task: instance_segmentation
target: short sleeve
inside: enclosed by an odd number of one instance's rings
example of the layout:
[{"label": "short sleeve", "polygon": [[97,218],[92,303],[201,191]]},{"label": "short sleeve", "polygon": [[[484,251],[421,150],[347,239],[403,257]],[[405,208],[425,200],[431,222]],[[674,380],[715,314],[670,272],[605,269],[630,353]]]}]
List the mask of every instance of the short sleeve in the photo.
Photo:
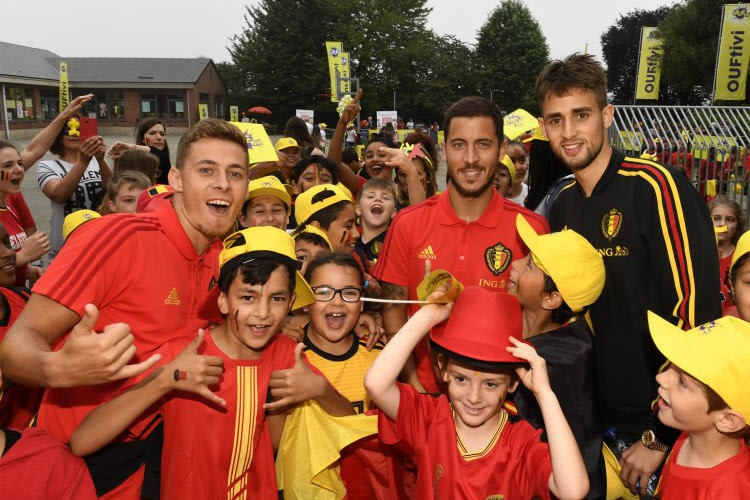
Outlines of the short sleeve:
[{"label": "short sleeve", "polygon": [[409,221],[399,214],[394,220],[387,232],[384,244],[375,268],[373,271],[373,276],[380,281],[408,287],[409,283],[408,279],[409,275],[407,233],[409,228],[405,224]]},{"label": "short sleeve", "polygon": [[396,421],[391,420],[384,412],[379,412],[378,419],[378,430],[381,441],[386,444],[399,444],[408,453],[414,455],[419,445],[427,443],[427,436],[429,427],[434,418],[438,408],[439,399],[429,395],[418,393],[411,385],[398,383],[400,395],[399,408]]},{"label": "short sleeve", "polygon": [[536,430],[523,420],[514,424],[512,441],[509,445],[518,459],[517,470],[515,477],[517,491],[522,492],[523,498],[539,498],[550,499],[549,484],[549,479],[552,472],[551,458],[548,444],[541,441],[541,430]]},{"label": "short sleeve", "polygon": [[42,190],[47,183],[47,182],[54,179],[61,179],[65,176],[61,176],[59,172],[53,166],[51,162],[40,162],[37,166],[36,171],[37,181]]}]

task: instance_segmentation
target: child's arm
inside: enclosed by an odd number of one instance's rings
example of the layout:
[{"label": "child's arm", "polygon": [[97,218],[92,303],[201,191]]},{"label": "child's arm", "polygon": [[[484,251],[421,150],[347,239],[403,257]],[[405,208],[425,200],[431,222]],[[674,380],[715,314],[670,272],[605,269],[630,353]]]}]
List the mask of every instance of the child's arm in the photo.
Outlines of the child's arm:
[{"label": "child's arm", "polygon": [[295,349],[295,363],[293,368],[273,371],[268,382],[274,402],[264,404],[265,409],[272,412],[280,411],[307,400],[312,399],[316,400],[327,413],[333,416],[343,416],[356,414],[350,402],[335,390],[325,377],[315,373],[308,365],[303,354],[304,344],[299,342]]},{"label": "child's arm", "polygon": [[328,158],[335,162],[338,167],[338,173],[340,182],[348,188],[356,198],[359,189],[359,180],[357,175],[346,165],[342,163],[342,153],[345,137],[347,124],[353,120],[359,115],[361,108],[358,104],[363,94],[363,90],[360,88],[357,94],[343,111],[338,122],[329,146],[328,154]]},{"label": "child's arm", "polygon": [[406,174],[407,178],[409,205],[415,205],[420,203],[426,199],[426,192],[419,178],[417,170],[411,159],[408,158],[407,154],[399,149],[380,147],[379,150],[388,154],[390,159],[384,163],[388,166],[394,167]]},{"label": "child's arm", "polygon": [[141,382],[120,395],[89,413],[70,438],[70,446],[73,453],[78,456],[84,456],[93,453],[112,441],[124,431],[145,411],[165,395],[174,389],[188,391],[201,395],[213,403],[224,406],[226,402],[209,390],[207,386],[218,384],[223,370],[223,361],[220,357],[196,355],[197,350],[203,341],[204,332],[201,328],[194,340],[171,362],[155,370]]},{"label": "child's arm", "polygon": [[511,341],[515,347],[507,347],[508,351],[515,356],[530,363],[530,369],[521,366],[516,370],[522,382],[535,396],[541,410],[547,434],[552,466],[552,472],[549,479],[549,491],[561,500],[568,499],[582,499],[589,490],[588,477],[580,451],[557,399],[549,384],[545,360],[539,356],[531,346],[512,337]]},{"label": "child's arm", "polygon": [[[427,304],[415,313],[389,341],[381,353],[375,360],[365,375],[364,384],[375,405],[391,419],[396,420],[400,403],[400,393],[396,383],[399,374],[410,357],[416,345],[431,328],[445,320],[449,316],[453,303],[443,305],[435,304]],[[446,291],[442,289],[427,298],[441,295]]]}]

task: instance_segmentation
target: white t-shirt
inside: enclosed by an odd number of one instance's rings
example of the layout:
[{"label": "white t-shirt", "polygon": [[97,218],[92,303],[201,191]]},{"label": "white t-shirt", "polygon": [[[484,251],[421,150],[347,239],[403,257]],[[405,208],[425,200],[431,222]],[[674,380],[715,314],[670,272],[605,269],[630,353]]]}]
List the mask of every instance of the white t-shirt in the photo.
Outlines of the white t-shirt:
[{"label": "white t-shirt", "polygon": [[508,198],[509,200],[514,202],[524,207],[524,203],[526,198],[528,194],[528,185],[524,183],[521,184],[522,188],[521,191],[519,195],[515,197]]},{"label": "white t-shirt", "polygon": [[[105,192],[98,163],[95,158],[92,158],[71,197],[67,202],[62,204],[51,201],[52,213],[50,221],[50,257],[54,257],[63,244],[62,229],[64,217],[73,212],[83,209],[97,210],[101,203]],[[60,160],[46,160],[39,163],[36,170],[38,185],[42,188],[51,180],[62,180],[72,168],[73,164]]]}]

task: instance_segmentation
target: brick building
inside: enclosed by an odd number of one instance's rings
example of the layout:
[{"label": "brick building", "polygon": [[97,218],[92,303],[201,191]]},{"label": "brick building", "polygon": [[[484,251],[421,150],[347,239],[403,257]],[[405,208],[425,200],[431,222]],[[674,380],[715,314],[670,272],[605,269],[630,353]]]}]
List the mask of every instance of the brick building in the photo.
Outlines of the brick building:
[{"label": "brick building", "polygon": [[83,111],[84,115],[98,118],[101,133],[129,134],[142,118],[154,116],[161,118],[167,128],[179,134],[197,121],[199,104],[207,104],[210,117],[228,118],[227,91],[212,59],[150,58],[87,58],[63,57],[46,50],[0,42],[0,80],[3,112],[2,125],[4,133],[14,139],[31,137],[48,123],[58,113],[59,61],[67,62],[71,98],[84,94],[94,93],[94,98]]}]

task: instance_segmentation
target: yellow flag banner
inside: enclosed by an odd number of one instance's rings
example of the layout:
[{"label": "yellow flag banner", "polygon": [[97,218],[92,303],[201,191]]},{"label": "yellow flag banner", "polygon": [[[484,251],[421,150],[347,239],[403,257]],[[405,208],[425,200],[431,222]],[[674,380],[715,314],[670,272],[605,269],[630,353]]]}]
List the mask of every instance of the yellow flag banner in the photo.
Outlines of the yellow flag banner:
[{"label": "yellow flag banner", "polygon": [[274,162],[279,160],[271,140],[262,124],[254,123],[234,122],[229,122],[239,129],[245,137],[247,142],[249,164],[264,162]]},{"label": "yellow flag banner", "polygon": [[200,104],[198,105],[199,113],[199,121],[209,118],[208,104]]},{"label": "yellow flag banner", "polygon": [[714,87],[714,100],[744,100],[748,68],[748,59],[750,55],[750,47],[747,42],[750,34],[750,4],[725,4],[723,12],[721,34]]},{"label": "yellow flag banner", "polygon": [[238,106],[230,106],[230,121],[233,122],[239,122],[239,110]]},{"label": "yellow flag banner", "polygon": [[651,27],[642,27],[641,34],[641,46],[639,56],[639,63],[636,88],[636,99],[645,100],[658,100],[661,68],[663,53],[663,43],[657,34],[657,28]]},{"label": "yellow flag banner", "polygon": [[[341,78],[350,78],[350,56],[349,52],[340,52],[339,57],[339,69]],[[351,85],[350,81],[346,80],[347,81],[341,81],[340,88],[342,93],[351,93]]]},{"label": "yellow flag banner", "polygon": [[511,140],[515,140],[522,134],[539,126],[538,119],[528,112],[521,108],[520,108],[504,116],[503,121],[504,134]]},{"label": "yellow flag banner", "polygon": [[67,63],[63,61],[60,61],[59,66],[59,112],[61,112],[68,106],[69,100],[69,89],[68,72]]},{"label": "yellow flag banner", "polygon": [[338,102],[337,89],[336,70],[340,71],[339,64],[340,66],[340,55],[343,50],[343,46],[342,42],[330,41],[326,41],[326,47],[329,70],[331,95],[331,102]]}]

